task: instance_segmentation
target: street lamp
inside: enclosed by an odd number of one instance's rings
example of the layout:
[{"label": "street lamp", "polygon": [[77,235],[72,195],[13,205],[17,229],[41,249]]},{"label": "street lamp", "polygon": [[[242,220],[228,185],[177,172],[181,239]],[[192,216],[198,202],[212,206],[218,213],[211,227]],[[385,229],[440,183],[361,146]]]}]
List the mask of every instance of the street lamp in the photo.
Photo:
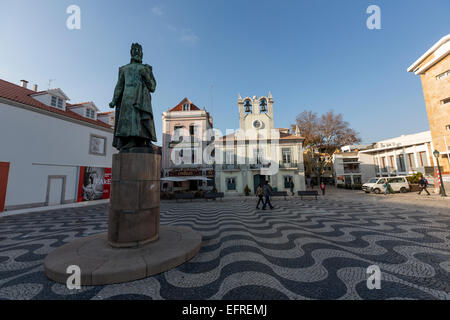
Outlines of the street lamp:
[{"label": "street lamp", "polygon": [[439,174],[440,186],[440,190],[441,196],[445,197],[446,195],[444,185],[442,178],[442,175],[439,164],[439,151],[437,150],[436,149],[433,153],[434,157],[435,156],[437,164]]}]

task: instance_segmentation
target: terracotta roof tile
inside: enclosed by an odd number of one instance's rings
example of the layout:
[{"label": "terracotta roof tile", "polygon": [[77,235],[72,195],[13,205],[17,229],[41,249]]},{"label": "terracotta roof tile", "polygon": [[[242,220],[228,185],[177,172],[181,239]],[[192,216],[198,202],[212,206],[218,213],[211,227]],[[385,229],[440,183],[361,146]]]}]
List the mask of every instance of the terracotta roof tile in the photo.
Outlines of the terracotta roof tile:
[{"label": "terracotta roof tile", "polygon": [[[94,124],[103,127],[111,129],[111,126],[99,120],[95,120],[84,117],[70,110],[62,110],[52,107],[46,105],[30,96],[37,93],[32,90],[28,89],[1,79],[0,80],[0,97],[13,101],[27,105],[39,109],[49,111],[53,113],[58,114],[82,121],[88,123]],[[67,104],[68,108],[73,105]]]},{"label": "terracotta roof tile", "polygon": [[188,98],[184,98],[181,102],[171,109],[170,108],[169,112],[178,111],[183,111],[182,106],[183,108],[183,104],[188,103],[190,104],[190,111],[198,111],[201,109],[199,108],[191,102]]}]

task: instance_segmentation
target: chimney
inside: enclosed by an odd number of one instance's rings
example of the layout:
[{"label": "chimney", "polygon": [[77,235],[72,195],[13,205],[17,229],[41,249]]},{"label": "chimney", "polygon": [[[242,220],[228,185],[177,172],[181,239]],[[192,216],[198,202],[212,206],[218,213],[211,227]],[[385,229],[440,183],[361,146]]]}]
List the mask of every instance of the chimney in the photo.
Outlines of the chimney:
[{"label": "chimney", "polygon": [[21,84],[21,87],[26,88],[27,88],[28,81],[24,80],[20,80]]},{"label": "chimney", "polygon": [[33,91],[37,92],[38,90],[38,86],[39,85],[35,84],[33,86]]}]

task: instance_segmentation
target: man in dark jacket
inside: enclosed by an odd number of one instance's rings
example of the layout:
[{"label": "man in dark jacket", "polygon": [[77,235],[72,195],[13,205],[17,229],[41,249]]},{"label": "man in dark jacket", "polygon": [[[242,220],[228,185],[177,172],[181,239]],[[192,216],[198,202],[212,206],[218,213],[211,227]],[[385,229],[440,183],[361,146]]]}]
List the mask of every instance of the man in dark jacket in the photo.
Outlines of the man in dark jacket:
[{"label": "man in dark jacket", "polygon": [[272,187],[269,185],[268,181],[265,181],[265,183],[263,187],[264,197],[265,197],[265,201],[263,205],[262,210],[265,210],[266,206],[269,205],[270,209],[273,209],[273,207],[271,203],[270,202],[270,196],[272,191]]},{"label": "man in dark jacket", "polygon": [[421,188],[421,189],[418,194],[420,195],[422,191],[424,191],[425,189],[425,191],[429,196],[430,194],[427,189],[428,181],[423,177],[425,176],[421,176],[421,179],[419,181],[419,185]]}]

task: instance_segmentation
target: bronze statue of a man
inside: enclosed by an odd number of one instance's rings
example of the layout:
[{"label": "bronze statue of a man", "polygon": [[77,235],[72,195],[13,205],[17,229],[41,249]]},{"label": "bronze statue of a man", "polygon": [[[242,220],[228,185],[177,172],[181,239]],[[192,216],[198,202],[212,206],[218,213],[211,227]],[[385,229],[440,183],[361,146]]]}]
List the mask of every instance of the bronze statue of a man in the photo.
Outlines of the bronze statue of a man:
[{"label": "bronze statue of a man", "polygon": [[113,146],[121,152],[134,152],[133,150],[140,149],[140,150],[148,148],[150,151],[152,146],[151,141],[157,141],[154,124],[150,93],[154,93],[156,86],[156,82],[152,72],[152,67],[146,64],[142,64],[143,53],[141,44],[133,43],[131,47],[131,62],[128,64],[119,68],[119,77],[114,92],[113,101],[108,105],[112,108],[116,107],[114,135]]}]

